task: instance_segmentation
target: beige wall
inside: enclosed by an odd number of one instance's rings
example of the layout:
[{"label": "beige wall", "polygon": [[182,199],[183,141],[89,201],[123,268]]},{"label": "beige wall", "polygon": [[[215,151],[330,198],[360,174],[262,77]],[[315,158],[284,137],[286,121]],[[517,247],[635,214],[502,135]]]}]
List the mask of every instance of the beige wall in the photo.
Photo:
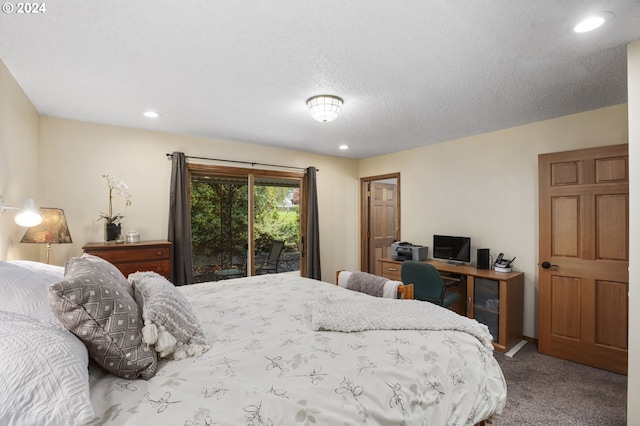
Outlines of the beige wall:
[{"label": "beige wall", "polygon": [[[83,243],[102,239],[102,226],[95,218],[106,208],[106,187],[101,175],[107,173],[128,183],[133,191],[133,205],[125,210],[125,229],[136,228],[148,239],[165,239],[166,235],[170,165],[163,154],[177,150],[192,155],[282,163],[303,167],[314,165],[320,169],[318,176],[321,222],[322,269],[325,280],[332,280],[332,271],[339,269],[358,269],[358,178],[398,171],[402,173],[402,209],[403,239],[429,245],[433,234],[438,232],[471,235],[475,248],[481,246],[518,256],[514,267],[526,273],[525,335],[536,336],[537,284],[537,154],[627,142],[627,107],[623,105],[468,138],[357,162],[336,158],[221,141],[180,136],[41,117],[0,60],[0,193],[9,204],[19,204],[22,198],[32,195],[40,205],[65,208],[75,244],[52,248],[52,263],[61,264],[70,256],[80,254]],[[639,299],[640,239],[640,191],[636,190],[640,182],[640,163],[640,120],[629,120],[630,168],[631,173],[630,306]],[[44,260],[44,251],[18,244],[24,230],[13,223],[12,211],[0,217],[0,259],[21,259]],[[640,407],[633,404],[640,396],[640,338],[632,325],[630,329],[628,415],[628,425],[640,425]],[[629,46],[629,117],[640,117],[640,42]],[[640,324],[639,311],[630,309],[630,324]],[[451,184],[445,184],[441,177],[445,175]]]},{"label": "beige wall", "polygon": [[627,143],[627,108],[625,104],[612,107],[433,145],[360,161],[360,177],[401,172],[401,219],[402,239],[417,244],[431,246],[434,234],[470,236],[472,240],[472,259],[477,248],[490,248],[494,259],[500,251],[508,257],[517,256],[513,269],[525,272],[524,335],[537,337],[538,237],[537,154],[608,145]]},{"label": "beige wall", "polygon": [[325,280],[332,281],[336,270],[357,268],[359,243],[357,230],[358,218],[358,161],[232,142],[94,124],[62,119],[43,117],[40,122],[41,143],[42,205],[64,208],[74,244],[57,246],[52,249],[52,263],[61,264],[70,257],[82,253],[81,247],[88,242],[103,241],[103,221],[97,222],[99,213],[108,210],[107,182],[101,176],[106,173],[130,186],[132,197],[132,206],[124,207],[121,197],[114,196],[114,210],[124,214],[123,230],[135,229],[141,233],[142,239],[166,239],[168,226],[169,188],[171,165],[165,154],[180,150],[187,155],[287,165],[299,167],[315,166],[320,170],[317,175],[320,218],[322,271]]},{"label": "beige wall", "polygon": [[[64,208],[74,244],[53,246],[51,252],[51,263],[61,265],[70,257],[81,254],[84,243],[103,240],[103,222],[97,222],[98,215],[109,207],[106,183],[101,175],[108,174],[129,184],[133,195],[132,206],[124,208],[119,197],[114,198],[114,208],[125,214],[124,229],[137,229],[144,239],[167,239],[169,187],[171,164],[164,154],[179,151],[191,155],[305,167],[314,166],[321,170],[317,173],[323,278],[333,282],[336,269],[358,269],[358,163],[354,160],[210,139],[100,125],[40,116],[4,64],[0,60],[0,193],[9,205],[19,205],[26,196],[34,198],[37,206]],[[14,223],[12,210],[0,217],[0,260],[25,259],[45,261],[45,254],[43,246],[18,244],[25,230]]]},{"label": "beige wall", "polygon": [[[4,197],[5,205],[16,206],[22,205],[25,198],[33,198],[38,205],[40,190],[40,171],[38,159],[39,145],[39,123],[40,117],[37,111],[0,59],[0,197]],[[33,253],[36,248],[18,244],[26,229],[15,224],[14,219],[15,210],[8,210],[0,218],[0,259],[16,259]]]},{"label": "beige wall", "polygon": [[640,425],[640,376],[640,334],[637,327],[640,322],[640,311],[636,308],[640,299],[640,40],[628,46],[628,94],[629,116],[629,157],[630,179],[630,263],[629,274],[630,278],[629,289],[629,347],[628,410],[627,425]]}]

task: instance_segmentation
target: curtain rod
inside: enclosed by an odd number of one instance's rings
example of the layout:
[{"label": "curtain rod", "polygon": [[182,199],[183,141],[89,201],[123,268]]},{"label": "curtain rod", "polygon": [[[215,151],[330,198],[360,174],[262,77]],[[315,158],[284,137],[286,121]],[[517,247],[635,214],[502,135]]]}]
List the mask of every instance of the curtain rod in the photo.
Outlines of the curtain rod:
[{"label": "curtain rod", "polygon": [[[185,158],[190,159],[195,159],[226,162],[245,164],[249,164],[252,166],[259,165],[264,166],[284,168],[299,170],[303,171],[307,168],[280,165],[264,163],[256,162],[252,162],[236,160],[232,160],[213,158],[208,157],[188,156],[185,155]],[[167,158],[172,158],[172,153],[166,153]],[[316,168],[316,172],[320,170]]]}]

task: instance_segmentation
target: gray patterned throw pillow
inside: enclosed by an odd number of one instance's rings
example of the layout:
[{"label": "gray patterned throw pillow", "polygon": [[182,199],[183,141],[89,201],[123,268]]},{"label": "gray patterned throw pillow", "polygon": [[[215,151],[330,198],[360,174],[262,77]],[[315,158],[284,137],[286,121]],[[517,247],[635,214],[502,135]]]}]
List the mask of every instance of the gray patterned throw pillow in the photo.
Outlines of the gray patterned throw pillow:
[{"label": "gray patterned throw pillow", "polygon": [[128,282],[126,278],[118,268],[114,265],[108,261],[100,257],[84,253],[80,258],[91,261],[95,266],[100,268],[111,275],[113,279],[113,281],[123,285],[123,286],[132,297],[134,297],[133,289]]},{"label": "gray patterned throw pillow", "polygon": [[154,272],[137,272],[129,275],[128,279],[134,288],[135,298],[141,308],[144,322],[143,335],[143,341],[154,346],[160,358],[171,358],[177,360],[192,356],[197,356],[207,351],[209,347],[199,321],[195,315],[190,304],[183,294],[170,282],[164,277]]},{"label": "gray patterned throw pillow", "polygon": [[66,264],[64,280],[49,286],[49,304],[54,315],[65,327],[79,338],[86,346],[92,359],[108,371],[120,377],[131,379],[139,378],[150,379],[155,373],[157,362],[156,353],[143,342],[141,333],[142,325],[140,309],[128,291],[129,284],[88,260],[81,258],[73,258]]}]

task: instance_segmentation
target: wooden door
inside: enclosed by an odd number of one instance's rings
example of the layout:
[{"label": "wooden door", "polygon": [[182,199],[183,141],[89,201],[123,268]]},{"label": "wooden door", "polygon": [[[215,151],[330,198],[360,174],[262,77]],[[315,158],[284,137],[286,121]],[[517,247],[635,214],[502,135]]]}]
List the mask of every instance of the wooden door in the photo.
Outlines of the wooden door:
[{"label": "wooden door", "polygon": [[629,197],[627,144],[599,148],[539,155],[539,206],[540,210],[539,261],[539,352],[623,374],[627,373],[628,325],[628,244],[629,226],[628,209]]},{"label": "wooden door", "polygon": [[360,251],[360,265],[361,271],[373,273],[380,275],[378,259],[391,256],[391,243],[401,238],[401,231],[400,212],[401,208],[400,173],[390,173],[390,174],[366,177],[360,179],[361,188],[360,221],[360,240],[361,244]]},{"label": "wooden door", "polygon": [[382,275],[382,271],[377,270],[378,266],[378,260],[390,256],[391,247],[391,243],[395,241],[397,237],[397,185],[393,183],[374,182],[370,182],[369,197],[369,210],[370,214],[369,229],[369,264],[374,270],[370,271],[378,275]]}]

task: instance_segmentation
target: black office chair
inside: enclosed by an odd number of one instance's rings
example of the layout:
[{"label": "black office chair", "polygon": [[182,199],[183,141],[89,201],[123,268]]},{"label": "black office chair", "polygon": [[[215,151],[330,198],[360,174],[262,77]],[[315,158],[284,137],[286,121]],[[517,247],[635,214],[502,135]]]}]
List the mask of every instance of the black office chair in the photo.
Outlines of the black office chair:
[{"label": "black office chair", "polygon": [[277,240],[273,240],[270,250],[266,259],[258,264],[255,271],[256,275],[274,272],[278,274],[279,259],[281,254],[284,247],[284,241]]},{"label": "black office chair", "polygon": [[459,283],[450,279],[445,283],[439,272],[434,266],[424,262],[413,261],[407,260],[402,263],[401,272],[401,279],[404,284],[414,284],[414,299],[427,301],[447,308],[459,301],[461,297],[460,293],[447,291],[448,288]]}]

